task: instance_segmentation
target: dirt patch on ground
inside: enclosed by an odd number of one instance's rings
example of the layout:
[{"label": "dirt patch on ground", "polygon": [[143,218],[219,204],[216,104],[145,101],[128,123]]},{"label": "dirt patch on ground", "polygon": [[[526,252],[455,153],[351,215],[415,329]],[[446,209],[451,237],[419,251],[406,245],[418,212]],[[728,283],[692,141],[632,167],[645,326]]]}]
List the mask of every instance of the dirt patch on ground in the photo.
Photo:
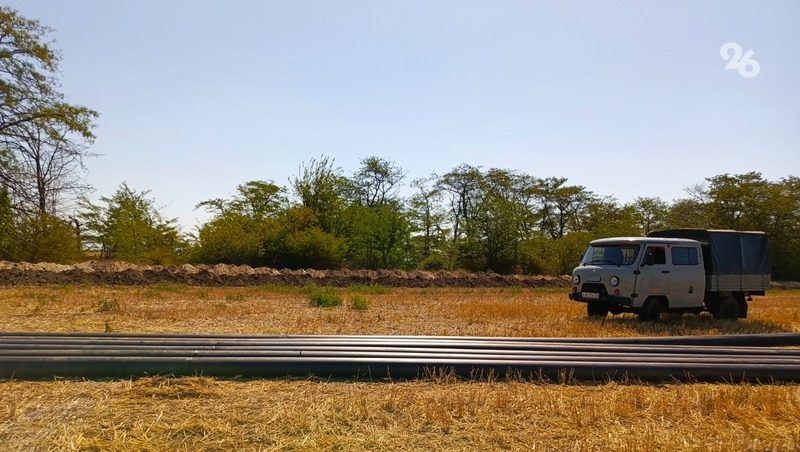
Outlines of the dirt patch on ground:
[{"label": "dirt patch on ground", "polygon": [[491,273],[475,273],[460,271],[351,270],[347,269],[331,270],[302,269],[298,270],[229,265],[225,264],[208,265],[153,266],[111,261],[92,261],[71,265],[44,263],[17,263],[0,261],[0,285],[99,284],[130,285],[143,285],[167,283],[208,286],[241,286],[274,284],[303,286],[310,283],[328,286],[348,286],[360,284],[374,284],[392,287],[565,287],[570,285],[569,276],[517,275],[503,275]]}]

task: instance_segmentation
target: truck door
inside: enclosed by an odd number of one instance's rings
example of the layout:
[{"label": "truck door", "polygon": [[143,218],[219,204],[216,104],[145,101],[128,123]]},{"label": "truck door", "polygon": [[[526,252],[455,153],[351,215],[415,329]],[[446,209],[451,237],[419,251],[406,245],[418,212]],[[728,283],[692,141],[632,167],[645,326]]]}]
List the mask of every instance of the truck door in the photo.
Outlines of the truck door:
[{"label": "truck door", "polygon": [[640,307],[650,295],[667,296],[671,307],[673,301],[669,298],[670,288],[670,270],[667,264],[666,255],[666,246],[662,245],[648,245],[643,256],[636,280],[636,285],[635,292],[638,294],[633,306]]},{"label": "truck door", "polygon": [[702,307],[705,287],[705,272],[700,259],[700,251],[698,247],[690,246],[671,246],[669,254],[672,266],[671,273],[670,307]]}]

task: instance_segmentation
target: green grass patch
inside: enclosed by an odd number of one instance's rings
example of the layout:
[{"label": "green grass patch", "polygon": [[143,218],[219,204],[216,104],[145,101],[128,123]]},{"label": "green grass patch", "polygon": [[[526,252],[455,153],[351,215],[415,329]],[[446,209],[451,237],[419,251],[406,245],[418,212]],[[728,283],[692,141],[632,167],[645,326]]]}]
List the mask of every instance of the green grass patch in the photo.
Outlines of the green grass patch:
[{"label": "green grass patch", "polygon": [[369,306],[369,301],[364,296],[360,295],[352,295],[350,298],[350,305],[352,309],[357,310],[367,310]]},{"label": "green grass patch", "polygon": [[311,306],[324,307],[332,307],[342,305],[342,297],[334,290],[330,288],[319,288],[315,287],[310,289],[308,295]]}]

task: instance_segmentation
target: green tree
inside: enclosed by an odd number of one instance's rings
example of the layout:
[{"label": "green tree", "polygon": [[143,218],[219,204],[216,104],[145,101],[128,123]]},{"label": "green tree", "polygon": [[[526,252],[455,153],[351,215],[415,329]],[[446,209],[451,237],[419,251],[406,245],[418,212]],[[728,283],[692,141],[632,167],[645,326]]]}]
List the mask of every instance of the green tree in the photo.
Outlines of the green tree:
[{"label": "green tree", "polygon": [[300,200],[302,206],[312,210],[317,218],[321,229],[326,232],[337,234],[345,227],[341,222],[341,215],[347,204],[347,195],[352,192],[352,185],[348,179],[343,176],[341,168],[335,166],[334,161],[323,155],[319,160],[315,159],[301,165],[299,175],[291,180],[293,191]]},{"label": "green tree", "polygon": [[582,230],[573,232],[587,232],[596,238],[620,236],[639,236],[642,232],[639,228],[637,213],[631,205],[621,205],[614,199],[610,197],[599,197],[587,203],[582,214],[584,217]]},{"label": "green tree", "polygon": [[405,172],[394,162],[374,156],[372,156],[361,160],[361,166],[352,179],[352,184],[354,192],[354,201],[370,208],[383,205],[397,200],[397,192],[405,176]]},{"label": "green tree", "polygon": [[793,176],[789,176],[774,184],[774,211],[771,219],[772,227],[770,231],[771,236],[774,273],[775,279],[782,279],[800,281],[800,178]]},{"label": "green tree", "polygon": [[669,207],[666,217],[666,228],[699,228],[706,229],[712,227],[712,220],[709,215],[707,204],[700,200],[687,198],[674,201]]},{"label": "green tree", "polygon": [[315,212],[310,208],[299,206],[295,206],[284,211],[277,220],[275,229],[270,231],[263,244],[264,264],[280,268],[286,267],[295,269],[302,268],[328,269],[341,267],[347,247],[343,240],[320,228],[318,219]]},{"label": "green tree", "polygon": [[203,207],[215,214],[213,218],[200,227],[193,253],[193,260],[208,263],[246,264],[255,266],[264,264],[263,247],[271,232],[277,227],[276,223],[279,216],[287,207],[288,202],[285,195],[285,190],[270,181],[249,181],[237,187],[237,192],[232,199],[214,199],[201,202],[195,208]]},{"label": "green tree", "polygon": [[715,227],[723,227],[741,230],[769,230],[773,219],[772,211],[775,209],[776,187],[768,181],[764,179],[760,173],[751,172],[746,174],[736,175],[724,174],[708,178],[708,188],[704,193],[708,200],[709,211]]},{"label": "green tree", "polygon": [[415,244],[416,254],[423,265],[430,265],[435,262],[432,266],[442,268],[444,264],[441,254],[444,250],[444,245],[448,231],[445,226],[445,218],[446,214],[441,204],[441,190],[435,186],[428,186],[433,179],[415,179],[411,185],[416,191],[410,198],[408,202],[409,208],[409,220],[412,230],[412,239]]},{"label": "green tree", "polygon": [[266,218],[274,218],[287,207],[288,201],[285,195],[285,189],[269,181],[253,180],[237,186],[237,193],[231,200],[214,199],[201,202],[195,208],[203,207],[217,214],[235,213],[256,220],[262,220]]},{"label": "green tree", "polygon": [[0,137],[0,145],[14,155],[14,167],[0,174],[0,183],[11,190],[16,201],[17,210],[25,214],[41,216],[45,214],[56,215],[66,203],[75,199],[91,188],[83,179],[85,169],[84,160],[92,155],[88,150],[86,140],[75,140],[63,126],[57,123],[51,124],[43,124],[44,120],[40,120],[16,128],[17,135]]},{"label": "green tree", "polygon": [[570,274],[572,270],[579,262],[589,243],[593,238],[591,234],[586,232],[575,232],[550,242],[547,252],[548,255],[553,256],[546,273],[558,275]]},{"label": "green tree", "polygon": [[572,269],[578,264],[590,241],[596,237],[591,232],[572,232],[561,238],[555,239],[542,236],[532,238],[526,241],[521,245],[520,258],[520,267],[525,273],[559,275],[571,273]]},{"label": "green tree", "polygon": [[586,229],[584,224],[587,219],[587,206],[596,200],[596,196],[592,192],[581,186],[566,185],[567,178],[546,178],[538,181],[538,185],[535,190],[535,196],[539,204],[538,215],[540,222],[540,230],[550,238],[557,239],[564,237],[567,233],[575,231],[582,231]]},{"label": "green tree", "polygon": [[706,185],[696,185],[688,190],[689,198],[676,201],[670,207],[667,216],[668,227],[676,228],[708,228],[764,231],[768,234],[772,261],[772,274],[773,278],[796,280],[800,279],[800,198],[800,180],[793,175],[775,182],[767,180],[758,172],[751,172],[737,175],[724,174],[706,178]]},{"label": "green tree", "polygon": [[635,213],[637,224],[642,234],[646,235],[653,231],[665,229],[667,224],[667,217],[669,209],[669,205],[664,201],[657,197],[637,197],[629,206]]},{"label": "green tree", "polygon": [[773,268],[773,276],[779,279],[800,279],[800,191],[800,179],[792,176],[774,182],[764,179],[760,173],[751,172],[737,175],[725,174],[707,178],[708,188],[702,192],[706,200],[712,226],[718,228],[728,228],[742,230],[759,230],[769,234]]},{"label": "green tree", "polygon": [[50,46],[51,40],[47,37],[51,30],[35,20],[27,19],[11,8],[0,6],[0,97],[0,136],[14,136],[17,127],[37,122],[41,124],[59,124],[68,130],[87,138],[92,138],[92,122],[96,115],[94,111],[82,106],[74,105],[65,102],[65,97],[59,90],[59,83],[57,79],[59,59],[57,52]]},{"label": "green tree", "polygon": [[368,268],[391,268],[412,266],[413,259],[409,244],[411,228],[404,206],[397,193],[405,174],[403,170],[393,162],[373,156],[361,160],[361,165],[349,181],[351,192],[348,205],[343,211],[340,217],[339,235],[347,244],[346,260],[349,265]]},{"label": "green tree", "polygon": [[435,186],[446,198],[449,228],[451,232],[451,242],[455,245],[463,235],[469,235],[470,222],[473,218],[481,193],[480,187],[483,176],[479,168],[468,165],[462,165],[439,177]]},{"label": "green tree", "polygon": [[267,239],[271,230],[275,228],[275,221],[266,219],[259,221],[255,221],[251,218],[238,212],[227,211],[216,216],[201,226],[198,232],[197,241],[192,252],[192,261],[212,264],[221,263],[256,266],[263,265],[264,260],[263,251],[264,243]]},{"label": "green tree", "polygon": [[81,259],[80,242],[71,224],[61,218],[47,214],[22,217],[16,224],[16,244],[13,254],[13,260],[33,262],[50,262],[67,263],[76,261]]},{"label": "green tree", "polygon": [[410,241],[410,226],[407,216],[399,203],[386,203],[372,208],[357,204],[351,205],[345,213],[349,225],[348,232],[344,238],[348,246],[347,262],[355,267],[370,268],[385,268],[408,267],[414,263],[408,245]]},{"label": "green tree", "polygon": [[27,19],[11,8],[0,6],[0,191],[4,191],[4,205],[14,210],[14,253],[9,252],[8,235],[5,240],[5,254],[19,260],[66,262],[80,258],[79,238],[70,223],[56,216],[65,199],[65,195],[78,196],[87,186],[82,177],[83,159],[91,155],[86,148],[94,138],[92,130],[97,113],[85,107],[68,103],[64,94],[60,92],[58,54],[51,46],[50,29],[33,20]]},{"label": "green tree", "polygon": [[333,269],[341,267],[346,246],[342,240],[331,234],[326,232],[319,228],[311,228],[305,230],[291,232],[284,236],[283,243],[282,261],[286,267],[295,269],[302,268]]},{"label": "green tree", "polygon": [[90,156],[85,145],[93,140],[93,122],[97,114],[88,108],[67,103],[63,94],[59,91],[58,70],[58,54],[50,47],[49,29],[34,20],[27,19],[11,8],[0,7],[0,148],[14,157],[15,165],[12,172],[6,165],[0,173],[0,184],[8,190],[14,201],[14,209],[24,209],[25,213],[41,215],[54,214],[63,194],[79,194],[86,186],[81,177],[84,158]]},{"label": "green tree", "polygon": [[487,269],[500,273],[509,273],[517,270],[520,243],[525,239],[525,224],[530,213],[523,201],[522,175],[512,171],[499,169],[491,169],[482,176],[480,186],[481,194],[478,198],[478,206],[474,218],[474,229],[475,233],[467,244],[472,255],[479,251],[481,255],[478,259],[473,258],[472,268],[480,271],[481,263]]},{"label": "green tree", "polygon": [[80,216],[88,233],[86,237],[90,242],[99,247],[103,258],[122,260],[133,262],[153,264],[174,264],[185,250],[186,244],[178,230],[174,219],[165,219],[155,206],[155,201],[148,197],[149,191],[136,192],[124,182],[111,197],[101,197],[104,206],[95,205],[87,200],[82,201],[83,210]]}]

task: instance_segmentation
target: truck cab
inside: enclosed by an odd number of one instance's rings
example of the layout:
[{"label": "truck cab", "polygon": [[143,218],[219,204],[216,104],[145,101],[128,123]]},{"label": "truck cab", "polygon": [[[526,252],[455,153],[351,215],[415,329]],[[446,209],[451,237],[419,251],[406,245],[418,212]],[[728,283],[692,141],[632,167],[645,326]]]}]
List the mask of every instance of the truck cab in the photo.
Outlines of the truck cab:
[{"label": "truck cab", "polygon": [[623,237],[596,240],[591,242],[578,267],[573,270],[572,277],[573,289],[569,296],[573,300],[587,303],[587,311],[590,316],[604,316],[608,313],[636,312],[645,320],[654,320],[664,310],[699,312],[703,310],[705,276],[700,242],[688,239]]},{"label": "truck cab", "polygon": [[647,237],[619,237],[595,240],[590,243],[579,264],[573,271],[570,300],[587,303],[587,312],[590,317],[605,317],[608,313],[617,314],[624,312],[637,313],[642,320],[658,320],[663,311],[697,313],[708,311],[718,318],[734,319],[747,317],[747,303],[751,295],[763,295],[769,280],[769,267],[765,234],[758,232],[745,232],[722,230],[689,230],[658,231]]}]

